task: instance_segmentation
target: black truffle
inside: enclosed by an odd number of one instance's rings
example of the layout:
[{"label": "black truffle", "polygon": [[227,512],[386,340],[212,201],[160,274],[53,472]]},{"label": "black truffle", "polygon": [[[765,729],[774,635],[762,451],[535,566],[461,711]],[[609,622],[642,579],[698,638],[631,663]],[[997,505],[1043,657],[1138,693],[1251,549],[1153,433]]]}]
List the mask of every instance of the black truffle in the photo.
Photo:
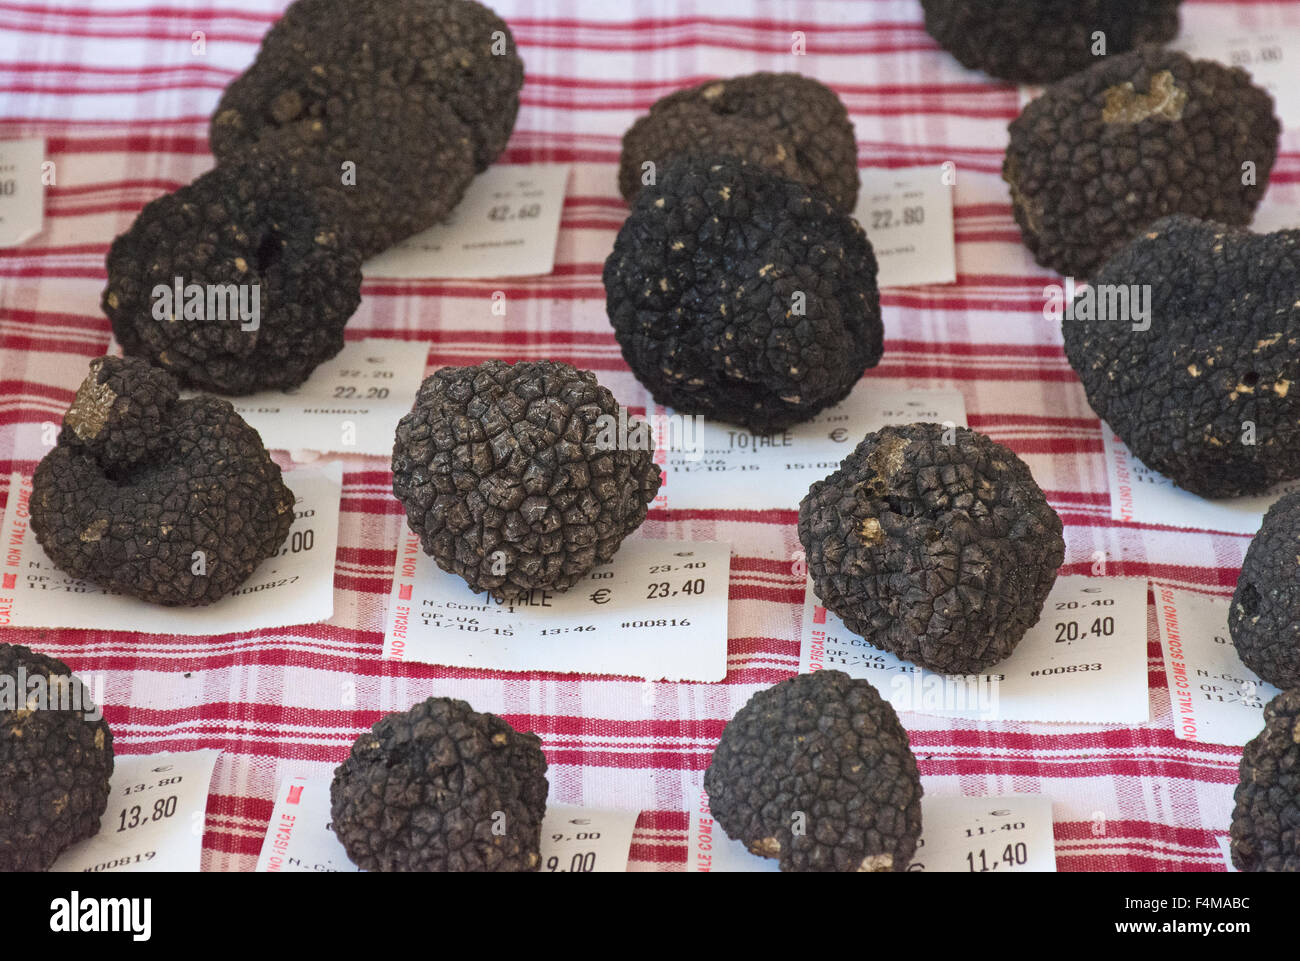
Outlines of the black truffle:
[{"label": "black truffle", "polygon": [[1243,664],[1264,681],[1281,689],[1300,688],[1300,527],[1300,492],[1293,492],[1280,499],[1266,513],[1261,527],[1247,550],[1230,609],[1228,624],[1232,639]]},{"label": "black truffle", "polygon": [[892,706],[868,682],[832,669],[794,677],[755,694],[725,727],[704,778],[711,814],[729,837],[743,842],[755,855],[780,859],[781,871],[906,871],[921,833],[921,783],[908,738]]},{"label": "black truffle", "polygon": [[107,803],[114,764],[112,733],[85,686],[64,663],[16,644],[0,644],[0,872],[46,871],[66,848],[97,833]]},{"label": "black truffle", "polygon": [[505,600],[537,589],[562,591],[574,585],[596,565],[611,559],[624,538],[640,526],[661,483],[648,424],[625,419],[626,431],[619,429],[620,406],[593,373],[552,361],[510,363],[489,361],[474,367],[446,367],[425,379],[412,410],[398,424],[392,464],[394,494],[405,507],[408,523],[441,569],[462,576],[472,589]]},{"label": "black truffle", "polygon": [[[1101,55],[1123,53],[1143,44],[1164,43],[1178,34],[1180,0],[952,0],[921,0],[925,15],[925,27],[932,37],[963,65],[1009,81],[1045,83],[1059,80],[1093,65]],[[1104,49],[1097,50],[1097,33],[1104,34]]]},{"label": "black truffle", "polygon": [[138,359],[105,357],[95,360],[66,415],[57,443],[35,468],[30,508],[31,526],[38,542],[60,570],[114,591],[162,605],[202,606],[229,594],[280,548],[292,525],[294,498],[254,429],[247,425],[228,402],[207,396],[179,401],[174,378]]},{"label": "black truffle", "polygon": [[[502,151],[514,127],[524,71],[508,26],[490,9],[472,0],[389,0],[359,4],[350,0],[295,0],[265,36],[256,62],[227,89],[214,114],[210,136],[213,152],[222,163],[235,159],[268,129],[305,118],[326,118],[332,102],[360,84],[388,87],[400,93],[406,109],[436,119],[443,106],[450,109],[473,140],[475,169],[482,172]],[[381,113],[355,132],[356,143],[373,136],[384,142],[394,135],[377,127],[393,119]],[[413,154],[431,149],[426,141],[411,141],[403,148]]]},{"label": "black truffle", "polygon": [[867,436],[832,475],[813,484],[800,504],[798,530],[817,597],[853,631],[875,646],[934,671],[949,674],[978,673],[1008,656],[1038,618],[1064,557],[1062,524],[1024,463],[1012,451],[974,431],[949,425],[921,423],[887,427]]},{"label": "black truffle", "polygon": [[623,197],[631,203],[641,190],[647,161],[654,164],[655,175],[679,155],[694,153],[731,157],[767,167],[793,180],[822,189],[842,212],[853,213],[859,187],[855,132],[844,105],[830,88],[811,78],[792,73],[759,73],[732,78],[715,80],[669,94],[658,101],[624,134],[618,184]]},{"label": "black truffle", "polygon": [[230,394],[298,386],[319,363],[342,350],[344,325],[360,302],[360,259],[319,205],[295,178],[249,164],[215,168],[183,188],[149,202],[127,232],[115,239],[107,257],[108,282],[102,301],[118,341],[127,355],[143,357],[174,375],[184,386]]},{"label": "black truffle", "polygon": [[641,190],[606,262],[603,275],[608,313],[625,360],[656,400],[686,414],[699,414],[769,433],[808,419],[846,397],[866,369],[879,361],[883,346],[876,259],[861,225],[835,207],[823,194],[755,164],[685,155],[662,170],[658,186]]},{"label": "black truffle", "polygon": [[[1187,490],[1209,498],[1261,493],[1277,482],[1300,477],[1300,360],[1300,230],[1259,235],[1185,217],[1172,217],[1156,223],[1112,257],[1096,276],[1088,315],[1062,320],[1066,354],[1083,383],[1090,404],[1146,466],[1165,475]],[[1149,295],[1149,317],[1137,317],[1132,306],[1145,290]]]},{"label": "black truffle", "polygon": [[1041,265],[1078,278],[1088,278],[1103,260],[1157,219],[1176,212],[1239,226],[1248,223],[1266,188],[1276,155],[1279,131],[1270,94],[1254,85],[1243,70],[1191,59],[1180,53],[1148,47],[1107,59],[1048,88],[1013,121],[1003,169],[1024,241]]},{"label": "black truffle", "polygon": [[1232,862],[1239,871],[1300,872],[1300,697],[1300,688],[1279,693],[1264,709],[1264,730],[1245,746],[1240,764],[1239,783],[1234,795],[1235,805],[1231,826],[1230,854]]},{"label": "black truffle", "polygon": [[369,871],[536,871],[540,864],[540,833],[549,787],[545,777],[547,765],[536,734],[516,732],[508,722],[492,714],[475,712],[465,701],[433,696],[405,712],[389,714],[356,740],[346,761],[336,769],[331,788],[332,827],[353,863]]}]

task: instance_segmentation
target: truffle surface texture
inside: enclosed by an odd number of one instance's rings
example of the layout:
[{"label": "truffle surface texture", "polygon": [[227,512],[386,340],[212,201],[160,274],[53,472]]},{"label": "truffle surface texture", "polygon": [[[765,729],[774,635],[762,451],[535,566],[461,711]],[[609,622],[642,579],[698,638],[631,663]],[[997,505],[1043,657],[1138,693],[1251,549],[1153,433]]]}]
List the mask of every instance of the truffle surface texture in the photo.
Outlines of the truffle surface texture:
[{"label": "truffle surface texture", "polygon": [[540,864],[540,833],[548,792],[545,758],[536,734],[516,732],[502,717],[474,711],[465,701],[433,696],[404,712],[389,714],[356,740],[347,759],[336,770],[331,787],[332,827],[352,861],[367,871],[504,872],[536,871]]},{"label": "truffle surface texture", "polygon": [[846,397],[866,369],[878,363],[884,346],[875,255],[860,224],[837,209],[823,194],[753,163],[691,155],[678,158],[662,171],[657,187],[642,189],[603,269],[607,310],[625,360],[658,402],[685,414],[699,414],[767,434],[807,420]]},{"label": "truffle surface texture", "polygon": [[920,836],[922,787],[908,738],[892,706],[866,681],[832,669],[797,676],[753,695],[726,726],[703,779],[712,815],[729,837],[743,842],[753,854],[779,859],[781,871],[906,871]]},{"label": "truffle surface texture", "polygon": [[1266,189],[1276,156],[1280,129],[1269,93],[1254,85],[1245,71],[1154,47],[1146,47],[1110,58],[1051,86],[1012,122],[1003,170],[1024,242],[1040,264],[1068,276],[1087,279],[1113,252],[1159,218],[1177,213],[1239,226],[1249,222]]},{"label": "truffle surface texture", "polygon": [[360,259],[310,192],[294,177],[249,163],[214,168],[192,183],[147,204],[130,228],[113,241],[107,259],[108,283],[101,302],[125,354],[146,359],[175,376],[183,386],[234,395],[298,386],[322,362],[342,350],[344,325],[360,303]]},{"label": "truffle surface texture", "polygon": [[1063,525],[1025,465],[1013,452],[976,431],[931,423],[886,427],[867,436],[832,475],[813,484],[800,505],[798,528],[817,598],[853,631],[875,646],[933,671],[948,674],[978,673],[1007,657],[1038,618],[1064,557]]},{"label": "truffle surface texture", "polygon": [[1292,689],[1279,694],[1264,708],[1264,730],[1244,747],[1230,833],[1230,857],[1239,871],[1300,872],[1300,710],[1300,689]]},{"label": "truffle surface texture", "polygon": [[85,686],[64,663],[16,644],[0,644],[0,872],[45,872],[68,846],[97,834],[107,803],[114,764],[112,734]]},{"label": "truffle surface texture", "polygon": [[661,97],[624,135],[619,170],[620,192],[631,203],[640,191],[647,161],[659,172],[677,156],[694,153],[732,157],[772,169],[790,179],[821,189],[841,211],[852,214],[859,189],[856,138],[847,110],[834,91],[815,80],[795,73],[759,73],[711,81]]},{"label": "truffle surface texture", "polygon": [[120,593],[165,606],[208,605],[233,591],[282,546],[294,518],[294,498],[256,433],[226,401],[205,395],[180,401],[174,378],[136,358],[96,358],[65,417],[56,445],[36,466],[30,505],[31,526],[38,542],[59,570]]},{"label": "truffle surface texture", "polygon": [[[1141,45],[1165,43],[1179,32],[1179,0],[952,0],[921,0],[928,33],[963,65],[1006,80],[1028,83],[1051,83],[1094,65],[1104,55],[1120,54]],[[1097,51],[1097,33],[1104,34],[1105,50]]]},{"label": "truffle surface texture", "polygon": [[1283,690],[1300,687],[1300,519],[1300,492],[1293,492],[1280,499],[1266,513],[1261,528],[1248,547],[1229,613],[1228,625],[1233,642],[1243,664],[1264,681]]},{"label": "truffle surface texture", "polygon": [[392,464],[394,494],[404,507],[409,525],[440,568],[463,578],[472,589],[504,600],[537,590],[562,591],[574,585],[597,565],[611,559],[625,537],[640,527],[661,483],[648,423],[627,417],[625,436],[620,436],[620,408],[612,394],[598,383],[593,373],[554,361],[517,362],[489,361],[476,366],[442,368],[424,380],[412,410],[398,424]]},{"label": "truffle surface texture", "polygon": [[[1067,357],[1080,377],[1092,407],[1143,464],[1202,497],[1230,497],[1262,493],[1278,482],[1300,477],[1300,230],[1262,235],[1178,216],[1156,222],[1112,257],[1098,273],[1093,286],[1106,294],[1091,299],[1086,315],[1079,308],[1062,322]],[[1142,312],[1132,309],[1139,300],[1146,302]]]}]

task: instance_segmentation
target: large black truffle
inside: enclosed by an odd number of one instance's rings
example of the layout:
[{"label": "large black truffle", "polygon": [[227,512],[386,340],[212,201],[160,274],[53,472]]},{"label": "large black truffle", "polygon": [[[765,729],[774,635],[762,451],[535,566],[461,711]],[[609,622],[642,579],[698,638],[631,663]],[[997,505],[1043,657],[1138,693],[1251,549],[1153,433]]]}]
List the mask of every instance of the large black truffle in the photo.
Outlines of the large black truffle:
[{"label": "large black truffle", "polygon": [[1247,744],[1243,751],[1231,825],[1230,857],[1239,871],[1300,872],[1300,689],[1292,689],[1277,695],[1264,709],[1264,730]]},{"label": "large black truffle", "polygon": [[638,119],[623,137],[618,181],[622,195],[631,203],[642,188],[646,162],[654,164],[655,176],[676,157],[691,153],[731,157],[767,167],[791,179],[822,189],[843,212],[853,212],[859,187],[855,132],[844,105],[830,88],[811,78],[792,73],[761,73],[715,80],[669,94],[653,104],[648,114]]},{"label": "large black truffle", "polygon": [[608,313],[625,360],[656,400],[686,414],[699,414],[769,433],[808,419],[846,397],[866,369],[879,361],[883,346],[876,259],[862,227],[821,193],[755,164],[685,155],[662,170],[658,186],[641,190],[603,271]]},{"label": "large black truffle", "polygon": [[1024,463],[1011,450],[972,430],[939,424],[921,423],[887,427],[867,436],[832,475],[813,484],[800,504],[798,530],[817,597],[853,631],[875,646],[934,671],[949,674],[978,673],[1008,656],[1038,618],[1065,555],[1061,522]]},{"label": "large black truffle", "polygon": [[86,688],[64,663],[16,644],[0,644],[0,872],[45,871],[72,844],[96,835],[107,804],[113,767],[113,735]]},{"label": "large black truffle", "polygon": [[[1209,498],[1261,493],[1277,482],[1300,477],[1300,364],[1300,230],[1259,235],[1185,217],[1172,217],[1155,223],[1110,259],[1098,274],[1087,315],[1062,320],[1066,354],[1081,379],[1091,405],[1145,465],[1192,492]],[[1136,317],[1132,304],[1145,292],[1149,295],[1149,317]]]},{"label": "large black truffle", "polygon": [[1248,548],[1229,612],[1228,626],[1234,644],[1243,664],[1264,681],[1281,689],[1300,688],[1300,492],[1293,492],[1280,499],[1266,513],[1261,527]]},{"label": "large black truffle", "polygon": [[[524,69],[508,26],[492,10],[472,0],[391,0],[357,3],[352,0],[295,0],[265,36],[255,63],[226,90],[214,114],[210,136],[213,152],[222,163],[235,159],[268,129],[307,118],[327,119],[334,101],[359,85],[377,85],[399,91],[406,109],[435,119],[445,105],[472,138],[475,169],[482,172],[500,154],[512,132],[518,109]],[[358,143],[369,135],[387,141],[393,134],[377,129],[393,118],[381,112],[354,133]],[[415,153],[443,146],[421,140],[407,143],[403,149]],[[389,205],[404,203],[411,198],[390,198]]]},{"label": "large black truffle", "polygon": [[1279,129],[1270,94],[1253,84],[1247,72],[1208,61],[1195,61],[1178,52],[1148,47],[1105,60],[1048,88],[1012,122],[1003,171],[1025,244],[1042,265],[1076,278],[1088,278],[1104,259],[1154,221],[1175,212],[1238,226],[1248,223],[1263,196],[1277,152]]},{"label": "large black truffle", "polygon": [[281,547],[293,521],[294,498],[255,430],[246,424],[227,401],[205,396],[180,401],[174,378],[138,359],[105,357],[95,360],[66,415],[57,443],[36,467],[30,506],[31,525],[38,542],[59,570],[115,591],[161,605],[205,606],[230,593]]},{"label": "large black truffle", "polygon": [[113,241],[107,260],[108,282],[101,303],[126,354],[142,357],[170,372],[185,386],[229,394],[298,386],[318,364],[342,350],[344,325],[360,303],[360,259],[322,207],[295,177],[250,164],[217,167],[187,186],[149,202],[128,230]]},{"label": "large black truffle", "polygon": [[[1096,63],[1100,54],[1120,54],[1143,44],[1167,42],[1178,33],[1180,0],[922,0],[927,32],[963,65],[1006,80],[1034,83],[1047,83],[1067,77]],[[1104,49],[1098,52],[1096,33],[1104,34]]]},{"label": "large black truffle", "polygon": [[425,379],[412,410],[399,423],[392,462],[394,494],[406,510],[408,523],[441,569],[462,576],[472,589],[508,599],[537,589],[563,591],[581,580],[595,565],[610,560],[625,537],[641,525],[661,482],[648,425],[635,420],[621,430],[619,404],[591,373],[552,361],[520,362],[489,361],[474,367],[446,367]]},{"label": "large black truffle", "polygon": [[346,761],[336,769],[331,788],[332,827],[353,863],[369,871],[473,871],[516,872],[537,870],[540,864],[540,833],[549,787],[545,777],[547,765],[536,734],[518,732],[494,714],[476,712],[465,701],[433,696],[404,712],[389,714],[356,740]]},{"label": "large black truffle", "polygon": [[703,779],[712,815],[730,838],[742,841],[755,854],[780,860],[781,871],[905,871],[921,834],[921,784],[907,735],[895,712],[870,683],[831,669],[797,676],[753,695],[726,726]]}]

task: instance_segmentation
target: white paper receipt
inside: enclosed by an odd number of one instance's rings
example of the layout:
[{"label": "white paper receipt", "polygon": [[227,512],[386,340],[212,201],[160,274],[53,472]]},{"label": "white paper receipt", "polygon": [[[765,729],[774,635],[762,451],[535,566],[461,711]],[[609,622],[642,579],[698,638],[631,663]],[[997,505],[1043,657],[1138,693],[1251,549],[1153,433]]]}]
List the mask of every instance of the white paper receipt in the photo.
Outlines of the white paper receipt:
[{"label": "white paper receipt", "polygon": [[[922,796],[922,834],[908,871],[983,873],[1051,872],[1056,870],[1051,799],[1041,795],[1009,795],[1000,797]],[[741,841],[731,839],[712,818],[707,794],[700,790],[690,810],[687,872],[778,872],[779,860],[751,854]]]},{"label": "white paper receipt", "polygon": [[866,434],[890,424],[904,424],[923,421],[966,426],[966,407],[960,391],[897,390],[871,381],[861,381],[844,401],[805,423],[763,437],[736,426],[670,414],[649,418],[666,478],[654,506],[688,510],[707,509],[757,510],[790,509],[798,504],[811,484],[835,470]]},{"label": "white paper receipt", "polygon": [[570,166],[539,164],[533,165],[493,165],[475,178],[447,222],[412,236],[363,264],[365,279],[480,278],[539,276],[553,272],[556,244]]},{"label": "white paper receipt", "polygon": [[57,860],[50,870],[65,872],[198,872],[199,866],[211,777],[221,751],[211,749],[192,752],[115,756],[108,804],[97,835],[69,848]]},{"label": "white paper receipt", "polygon": [[864,228],[872,244],[879,266],[879,286],[883,288],[955,283],[956,275],[952,181],[943,165],[905,168],[862,170],[860,191],[854,215]]},{"label": "white paper receipt", "polygon": [[422,380],[426,364],[426,345],[393,340],[370,339],[349,342],[337,356],[319,365],[303,385],[288,391],[269,391],[231,399],[236,411],[258,431],[269,449],[351,453],[391,457],[397,423],[408,411]]},{"label": "white paper receipt", "polygon": [[11,477],[8,507],[0,534],[7,549],[0,558],[0,626],[76,628],[203,636],[318,622],[331,617],[342,470],[337,462],[315,467],[284,472],[285,483],[296,496],[295,520],[280,552],[262,563],[238,589],[212,604],[201,608],[163,607],[117,593],[63,573],[49,560],[30,528],[28,510],[32,487],[32,476],[15,472]]},{"label": "white paper receipt", "polygon": [[[284,779],[277,789],[276,801],[256,869],[262,872],[295,873],[358,872],[331,828],[330,781],[298,776]],[[611,873],[626,872],[634,828],[640,813],[635,811],[592,809],[548,803],[541,830],[540,847],[541,864],[539,870],[544,873]]]},{"label": "white paper receipt", "polygon": [[730,544],[636,539],[625,541],[610,563],[597,567],[575,586],[562,593],[538,590],[506,605],[472,592],[460,577],[443,572],[422,550],[417,535],[408,533],[401,539],[387,617],[383,654],[384,658],[490,670],[602,674],[673,680],[718,681],[725,678]]},{"label": "white paper receipt", "polygon": [[1144,722],[1149,719],[1147,672],[1147,580],[1073,575],[1058,578],[1046,601],[1041,616],[1009,657],[981,675],[949,676],[933,673],[871,646],[818,603],[809,582],[804,611],[800,670],[836,669],[870,681],[897,710],[971,719],[1090,723]]},{"label": "white paper receipt", "polygon": [[1275,100],[1275,109],[1284,129],[1291,129],[1300,123],[1300,87],[1295,81],[1300,68],[1300,31],[1290,30],[1250,34],[1206,30],[1180,36],[1171,42],[1171,46],[1197,58],[1211,59],[1227,65],[1242,68],[1250,74],[1254,82],[1268,90]]},{"label": "white paper receipt", "polygon": [[1278,693],[1278,689],[1264,682],[1241,663],[1228,631],[1229,598],[1204,595],[1153,583],[1160,638],[1165,663],[1175,735],[1182,740],[1243,746],[1263,729],[1263,706]]},{"label": "white paper receipt", "polygon": [[1169,526],[1179,528],[1247,534],[1257,533],[1267,509],[1284,494],[1300,488],[1300,481],[1287,482],[1262,495],[1229,499],[1212,500],[1203,498],[1175,486],[1171,480],[1149,469],[1136,459],[1122,441],[1103,422],[1102,429],[1111,502],[1111,518],[1118,521]]},{"label": "white paper receipt", "polygon": [[45,142],[42,138],[0,141],[0,247],[16,246],[37,235],[43,230]]}]

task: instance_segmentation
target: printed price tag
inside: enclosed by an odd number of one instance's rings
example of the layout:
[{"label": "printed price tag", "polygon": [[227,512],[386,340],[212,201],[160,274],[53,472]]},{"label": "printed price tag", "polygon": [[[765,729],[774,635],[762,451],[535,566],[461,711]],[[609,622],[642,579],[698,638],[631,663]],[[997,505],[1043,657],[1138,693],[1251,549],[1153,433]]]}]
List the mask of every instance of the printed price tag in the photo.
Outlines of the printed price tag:
[{"label": "printed price tag", "polygon": [[413,236],[366,262],[362,269],[366,279],[481,278],[539,276],[553,272],[556,242],[570,166],[536,164],[532,165],[493,165],[477,176],[447,222]]},{"label": "printed price tag", "polygon": [[1263,495],[1230,499],[1209,500],[1175,486],[1171,480],[1147,468],[1136,459],[1121,440],[1103,423],[1102,427],[1113,520],[1170,526],[1178,528],[1248,534],[1256,533],[1268,508],[1284,494],[1300,488],[1300,481],[1286,482]]},{"label": "printed price tag", "polygon": [[[330,827],[330,781],[299,776],[284,779],[277,789],[277,799],[256,868],[260,872],[300,873],[317,872],[358,872]],[[541,830],[541,873],[609,873],[626,872],[632,837],[640,812],[592,809],[549,803]]]},{"label": "printed price tag", "polygon": [[271,449],[350,453],[391,457],[398,420],[409,411],[422,380],[426,357],[425,345],[388,340],[370,339],[347,343],[341,353],[318,366],[306,382],[293,390],[264,392],[230,399],[237,412],[260,433],[265,445]]},{"label": "printed price tag", "polygon": [[1240,662],[1227,627],[1230,598],[1208,596],[1153,584],[1161,645],[1165,663],[1175,735],[1182,740],[1243,746],[1263,729],[1263,706],[1278,693],[1278,689],[1264,682]]},{"label": "printed price tag", "polygon": [[654,506],[663,508],[759,510],[796,508],[811,484],[837,469],[866,434],[889,424],[936,422],[967,426],[964,396],[958,391],[930,391],[895,389],[878,382],[861,381],[844,401],[809,421],[769,436],[756,435],[740,427],[668,414],[665,418],[650,418],[656,435],[658,458],[667,475]]},{"label": "printed price tag", "polygon": [[1180,35],[1169,45],[1199,59],[1211,59],[1227,65],[1244,68],[1256,84],[1267,89],[1276,101],[1275,110],[1285,130],[1300,124],[1300,87],[1295,80],[1300,68],[1300,32],[1286,30],[1252,34],[1206,30],[1201,32]]},{"label": "printed price tag", "polygon": [[45,140],[40,138],[0,142],[0,247],[17,246],[39,234],[43,228],[44,186],[42,169],[45,159]]},{"label": "printed price tag", "polygon": [[1231,839],[1229,835],[1216,835],[1216,841],[1225,863],[1227,873],[1237,873],[1237,869],[1233,863],[1231,857]]},{"label": "printed price tag", "polygon": [[862,170],[859,196],[854,215],[867,232],[879,265],[879,287],[896,287],[955,283],[956,273],[953,211],[953,188],[944,181],[944,169],[938,165],[906,168]]},{"label": "printed price tag", "polygon": [[[1056,871],[1051,799],[1041,795],[1009,795],[1000,797],[922,796],[922,835],[908,871],[987,873],[1049,872]],[[779,872],[779,860],[754,855],[739,841],[731,839],[711,817],[707,794],[700,790],[690,813],[687,872]]]},{"label": "printed price tag", "polygon": [[870,681],[897,710],[971,719],[1079,723],[1146,722],[1149,718],[1147,675],[1147,581],[1140,579],[1071,576],[1058,577],[1039,618],[1009,657],[981,675],[948,676],[933,673],[876,648],[844,626],[842,621],[817,603],[810,581],[806,594],[800,671],[835,669]]},{"label": "printed price tag", "polygon": [[566,592],[537,591],[510,604],[498,603],[486,594],[474,594],[460,577],[443,572],[421,549],[418,537],[408,532],[401,541],[387,616],[383,657],[390,659],[516,672],[527,671],[623,675],[650,679],[718,681],[725,677],[730,544],[636,539],[625,541],[611,562],[598,567]]},{"label": "printed price tag", "polygon": [[58,858],[50,870],[64,872],[193,872],[199,870],[206,809],[213,770],[221,751],[210,749],[192,752],[115,756],[107,809],[101,820],[100,833],[71,847]]},{"label": "printed price tag", "polygon": [[296,496],[295,520],[279,554],[267,560],[233,593],[208,606],[196,608],[160,607],[68,576],[54,566],[37,542],[28,522],[32,477],[15,472],[10,478],[9,504],[0,536],[7,548],[0,560],[0,626],[76,628],[196,636],[206,636],[316,622],[332,617],[334,569],[342,475],[341,465],[335,463],[285,472],[284,481]]}]

